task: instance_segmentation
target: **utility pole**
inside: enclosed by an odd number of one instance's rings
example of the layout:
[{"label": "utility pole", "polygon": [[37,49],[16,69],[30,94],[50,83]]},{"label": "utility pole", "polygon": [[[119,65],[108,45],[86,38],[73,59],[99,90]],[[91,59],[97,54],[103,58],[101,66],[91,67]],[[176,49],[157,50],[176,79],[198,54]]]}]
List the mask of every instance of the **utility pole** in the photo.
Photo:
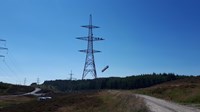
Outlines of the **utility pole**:
[{"label": "utility pole", "polygon": [[83,80],[88,73],[89,73],[95,78],[97,78],[97,74],[96,70],[94,57],[94,53],[97,53],[101,51],[94,50],[93,47],[93,42],[96,41],[104,40],[103,38],[95,37],[93,35],[93,29],[98,28],[100,27],[96,26],[93,26],[92,23],[92,15],[90,15],[89,24],[89,25],[80,26],[86,28],[90,31],[88,31],[88,36],[84,37],[77,37],[77,39],[83,40],[87,41],[87,49],[85,50],[80,50],[78,51],[86,53],[86,56],[84,68],[82,76],[82,78]]}]

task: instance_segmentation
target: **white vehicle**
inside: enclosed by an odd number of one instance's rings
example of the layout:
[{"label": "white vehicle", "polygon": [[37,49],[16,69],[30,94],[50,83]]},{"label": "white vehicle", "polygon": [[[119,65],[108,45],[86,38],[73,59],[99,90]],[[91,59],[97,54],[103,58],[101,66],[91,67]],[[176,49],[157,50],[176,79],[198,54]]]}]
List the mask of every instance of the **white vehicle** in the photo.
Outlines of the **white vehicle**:
[{"label": "white vehicle", "polygon": [[37,97],[39,98],[36,100],[41,101],[52,99],[52,97]]}]

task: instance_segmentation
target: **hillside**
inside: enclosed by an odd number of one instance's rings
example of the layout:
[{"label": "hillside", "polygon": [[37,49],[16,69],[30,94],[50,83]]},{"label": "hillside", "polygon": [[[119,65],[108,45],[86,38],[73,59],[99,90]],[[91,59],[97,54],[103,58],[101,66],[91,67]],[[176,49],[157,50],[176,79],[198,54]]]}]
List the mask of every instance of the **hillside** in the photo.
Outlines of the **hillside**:
[{"label": "hillside", "polygon": [[34,88],[29,86],[15,85],[5,83],[1,82],[0,83],[0,95],[16,95],[25,93],[30,92],[34,90]]},{"label": "hillside", "polygon": [[164,83],[160,84],[147,88],[143,89],[139,89],[134,92],[144,94],[148,95],[164,99],[174,101],[179,103],[188,104],[200,104],[200,77],[196,76],[198,77],[187,77],[182,79],[171,81]]}]

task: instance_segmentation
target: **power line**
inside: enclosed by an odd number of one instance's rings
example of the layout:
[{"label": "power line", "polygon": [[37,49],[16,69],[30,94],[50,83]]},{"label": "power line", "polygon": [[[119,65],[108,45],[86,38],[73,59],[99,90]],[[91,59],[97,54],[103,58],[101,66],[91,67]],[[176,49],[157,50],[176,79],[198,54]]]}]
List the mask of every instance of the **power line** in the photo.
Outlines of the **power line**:
[{"label": "power line", "polygon": [[3,77],[4,78],[9,81],[10,81],[10,77],[9,77],[7,72],[6,74],[6,72],[0,65],[0,69],[1,79]]},{"label": "power line", "polygon": [[16,70],[21,74],[25,75],[24,71],[23,71],[19,65],[14,57],[13,57],[11,52],[9,50],[8,58],[8,62],[9,60],[10,64],[12,64],[15,69]]},{"label": "power line", "polygon": [[10,72],[11,72],[16,76],[17,76],[16,72],[12,69],[8,63],[4,60],[5,61],[3,61],[6,66]]},{"label": "power line", "polygon": [[[16,78],[17,77],[18,79],[18,76],[16,72],[16,71],[20,71],[21,73],[19,74],[22,74],[21,69],[19,69],[19,67],[16,61],[12,55],[12,54],[9,49],[9,54],[8,52],[8,48],[5,47],[6,45],[6,40],[2,39],[0,39],[0,44],[2,44],[3,42],[4,46],[4,47],[0,46],[0,52],[2,50],[7,51],[6,56],[1,54],[0,53],[0,57],[4,58],[3,59],[3,64],[4,64],[6,68],[11,74],[12,75]],[[7,75],[9,75],[8,72]],[[13,68],[14,66],[14,70]]]}]

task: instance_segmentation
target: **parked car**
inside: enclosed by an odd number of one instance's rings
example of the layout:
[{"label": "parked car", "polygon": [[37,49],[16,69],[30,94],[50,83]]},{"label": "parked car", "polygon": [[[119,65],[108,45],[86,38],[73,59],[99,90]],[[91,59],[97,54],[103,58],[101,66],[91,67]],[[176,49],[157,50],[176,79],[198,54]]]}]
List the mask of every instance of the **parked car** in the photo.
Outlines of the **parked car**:
[{"label": "parked car", "polygon": [[36,100],[41,101],[52,99],[52,97],[37,97],[39,98]]}]

